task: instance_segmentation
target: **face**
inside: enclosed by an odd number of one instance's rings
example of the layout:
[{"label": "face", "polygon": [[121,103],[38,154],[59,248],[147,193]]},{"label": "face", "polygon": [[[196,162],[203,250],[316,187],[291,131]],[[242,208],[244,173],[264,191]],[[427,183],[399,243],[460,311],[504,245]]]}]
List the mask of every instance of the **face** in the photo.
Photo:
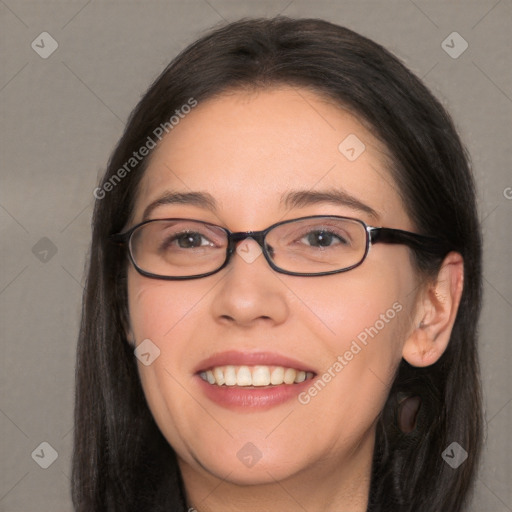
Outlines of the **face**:
[{"label": "face", "polygon": [[[417,276],[406,246],[376,243],[361,266],[344,273],[309,278],[274,272],[261,254],[253,261],[236,252],[226,268],[211,276],[193,280],[167,281],[143,277],[130,265],[128,276],[130,337],[136,345],[149,338],[161,353],[148,367],[138,362],[144,392],[157,424],[178,455],[183,472],[207,479],[222,479],[241,484],[255,484],[287,479],[308,472],[316,475],[370,463],[373,447],[375,422],[382,409],[402,353],[402,347],[413,316]],[[233,92],[199,104],[164,138],[153,154],[140,186],[130,227],[142,221],[145,209],[152,204],[150,219],[182,217],[207,221],[234,231],[262,230],[279,221],[314,215],[336,215],[358,218],[370,225],[413,230],[387,166],[386,150],[354,116],[309,90],[284,87],[254,92]],[[284,372],[300,381],[306,372],[306,381],[262,386],[229,386],[206,382],[204,371],[238,373],[241,366],[248,366],[255,383],[255,371],[283,380]],[[319,197],[293,204],[284,200],[288,193],[338,191],[359,201],[340,201]],[[208,194],[216,205],[208,204],[156,201],[172,192]],[[239,243],[247,252],[258,251],[256,242],[250,240]]]}]

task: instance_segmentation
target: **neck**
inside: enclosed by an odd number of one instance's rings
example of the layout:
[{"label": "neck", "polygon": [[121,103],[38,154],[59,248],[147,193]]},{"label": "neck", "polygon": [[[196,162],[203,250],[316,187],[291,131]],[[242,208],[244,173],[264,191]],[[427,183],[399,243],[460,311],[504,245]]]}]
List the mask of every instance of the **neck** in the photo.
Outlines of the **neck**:
[{"label": "neck", "polygon": [[188,500],[188,510],[200,512],[233,512],[237,511],[254,512],[264,510],[278,510],[282,512],[294,512],[305,509],[309,512],[366,512],[370,487],[371,470],[374,442],[374,431],[367,439],[362,441],[352,454],[320,460],[288,478],[278,481],[272,477],[272,470],[268,471],[269,481],[263,484],[249,485],[238,485],[229,481],[229,474],[223,479],[216,477],[202,468],[193,467],[181,459],[179,461]]}]

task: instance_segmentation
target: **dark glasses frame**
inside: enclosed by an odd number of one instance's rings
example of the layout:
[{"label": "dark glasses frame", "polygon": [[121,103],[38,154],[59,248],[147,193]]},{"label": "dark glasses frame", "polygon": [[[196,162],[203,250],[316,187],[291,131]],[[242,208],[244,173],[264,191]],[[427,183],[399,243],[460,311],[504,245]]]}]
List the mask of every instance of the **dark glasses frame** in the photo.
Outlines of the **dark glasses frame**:
[{"label": "dark glasses frame", "polygon": [[[365,260],[372,245],[378,243],[384,243],[405,245],[415,250],[443,257],[449,250],[448,244],[441,239],[398,229],[368,226],[363,220],[350,217],[331,215],[313,215],[277,222],[263,230],[257,231],[233,232],[224,227],[197,219],[187,218],[163,218],[146,220],[136,225],[124,232],[110,235],[109,240],[117,244],[128,247],[129,258],[135,269],[143,276],[156,279],[169,280],[184,280],[201,278],[215,274],[227,266],[236,248],[237,243],[248,238],[254,239],[260,246],[266,260],[272,269],[283,274],[308,277],[335,274],[351,270],[361,265]],[[365,251],[360,261],[348,267],[336,270],[314,273],[304,273],[288,271],[279,267],[273,262],[265,244],[266,235],[276,227],[289,223],[316,218],[335,219],[355,221],[364,228],[366,235]],[[150,273],[140,268],[133,257],[131,245],[131,237],[136,230],[147,224],[158,221],[172,221],[181,220],[197,222],[218,228],[224,231],[227,237],[226,257],[222,265],[210,272],[188,276],[166,276]]]}]

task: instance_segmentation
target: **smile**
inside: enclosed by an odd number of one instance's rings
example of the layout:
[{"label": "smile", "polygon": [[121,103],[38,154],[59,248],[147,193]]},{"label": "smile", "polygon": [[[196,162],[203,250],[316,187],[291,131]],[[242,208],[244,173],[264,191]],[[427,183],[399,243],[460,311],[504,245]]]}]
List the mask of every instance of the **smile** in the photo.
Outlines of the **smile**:
[{"label": "smile", "polygon": [[212,385],[234,387],[260,387],[298,384],[313,378],[314,374],[306,371],[288,367],[278,366],[269,366],[261,365],[251,366],[243,365],[239,366],[231,365],[216,366],[204,371],[200,372],[199,376],[205,381]]}]

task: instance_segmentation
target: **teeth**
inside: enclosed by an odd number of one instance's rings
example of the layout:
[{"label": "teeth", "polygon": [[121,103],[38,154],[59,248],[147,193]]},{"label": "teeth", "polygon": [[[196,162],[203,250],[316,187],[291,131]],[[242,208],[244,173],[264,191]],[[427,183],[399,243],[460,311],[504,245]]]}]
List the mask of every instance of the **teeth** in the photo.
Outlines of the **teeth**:
[{"label": "teeth", "polygon": [[268,367],[262,366],[258,366],[253,369],[252,376],[252,385],[257,386],[268,386],[270,383],[270,371]]},{"label": "teeth", "polygon": [[224,373],[221,367],[216,367],[213,372],[214,380],[213,384],[215,382],[220,385],[226,384],[225,383]]},{"label": "teeth", "polygon": [[237,384],[237,376],[236,371],[234,366],[226,366],[224,369],[224,374],[225,384],[228,386],[233,386]]},{"label": "teeth", "polygon": [[298,371],[296,376],[295,379],[295,383],[299,383],[305,381],[306,379],[306,372],[304,371]]},{"label": "teeth", "polygon": [[209,370],[201,372],[200,377],[211,384],[231,386],[236,386],[245,387],[249,386],[258,387],[273,385],[291,384],[304,382],[307,379],[313,378],[313,373],[291,368],[262,366],[238,366],[228,365],[213,368]]},{"label": "teeth", "polygon": [[293,384],[295,380],[296,375],[297,371],[291,368],[287,368],[284,373],[284,383],[287,384]]},{"label": "teeth", "polygon": [[237,374],[237,383],[236,381],[237,386],[248,386],[252,385],[252,376],[249,367],[245,366],[241,366],[238,371]]},{"label": "teeth", "polygon": [[273,385],[278,385],[283,383],[284,381],[284,368],[282,367],[277,367],[272,371],[270,383]]}]

